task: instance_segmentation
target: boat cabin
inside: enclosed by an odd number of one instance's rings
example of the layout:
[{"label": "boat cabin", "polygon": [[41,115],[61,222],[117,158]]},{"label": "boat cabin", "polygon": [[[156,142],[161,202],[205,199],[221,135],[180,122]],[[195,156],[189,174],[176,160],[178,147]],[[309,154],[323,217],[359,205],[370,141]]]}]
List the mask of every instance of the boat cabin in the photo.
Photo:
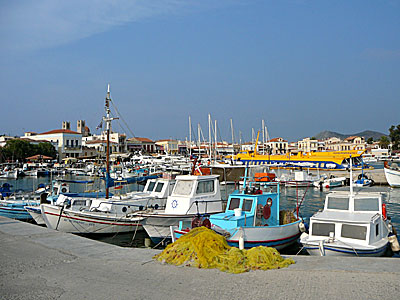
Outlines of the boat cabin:
[{"label": "boat cabin", "polygon": [[279,200],[279,186],[276,186],[276,190],[274,191],[264,193],[258,189],[247,189],[242,192],[237,191],[230,195],[228,200],[226,209],[224,213],[215,214],[210,216],[210,221],[212,224],[228,230],[240,227],[272,226],[276,226],[280,225]]},{"label": "boat cabin", "polygon": [[159,178],[157,179],[151,179],[147,180],[146,184],[143,191],[145,193],[149,193],[151,196],[159,198],[165,198],[172,194],[173,188],[175,184],[175,180]]},{"label": "boat cabin", "polygon": [[208,175],[202,176],[186,175],[176,176],[176,182],[171,195],[167,199],[165,211],[165,214],[181,215],[201,213],[200,214],[215,212],[222,212],[222,204],[219,181],[218,180],[219,175]]},{"label": "boat cabin", "polygon": [[385,225],[386,215],[385,206],[383,202],[385,194],[381,193],[357,193],[350,195],[346,192],[334,192],[327,195],[326,198],[323,211],[319,212],[310,218],[310,235],[309,240],[320,240],[328,238],[333,239],[339,239],[344,242],[355,243],[362,245],[368,245],[379,241],[388,236],[388,229]]}]

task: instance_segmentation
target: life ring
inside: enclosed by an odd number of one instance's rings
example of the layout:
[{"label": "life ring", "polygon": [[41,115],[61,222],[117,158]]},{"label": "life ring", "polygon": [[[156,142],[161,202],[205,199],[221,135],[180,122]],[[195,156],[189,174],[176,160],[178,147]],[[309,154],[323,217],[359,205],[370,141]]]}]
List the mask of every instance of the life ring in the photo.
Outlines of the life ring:
[{"label": "life ring", "polygon": [[272,199],[273,198],[268,198],[266,203],[268,207],[271,207],[273,202]]},{"label": "life ring", "polygon": [[271,214],[271,210],[270,206],[266,205],[265,205],[263,209],[263,215],[264,219],[268,220],[270,218]]}]

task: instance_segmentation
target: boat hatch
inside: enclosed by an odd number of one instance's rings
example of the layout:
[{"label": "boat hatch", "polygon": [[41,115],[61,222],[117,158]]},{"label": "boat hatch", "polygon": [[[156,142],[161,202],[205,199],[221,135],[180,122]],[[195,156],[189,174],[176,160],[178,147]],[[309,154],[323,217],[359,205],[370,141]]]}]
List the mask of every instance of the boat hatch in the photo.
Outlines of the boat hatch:
[{"label": "boat hatch", "polygon": [[367,231],[367,227],[365,226],[354,225],[346,224],[342,224],[341,236],[344,238],[356,239],[361,240],[366,240]]}]

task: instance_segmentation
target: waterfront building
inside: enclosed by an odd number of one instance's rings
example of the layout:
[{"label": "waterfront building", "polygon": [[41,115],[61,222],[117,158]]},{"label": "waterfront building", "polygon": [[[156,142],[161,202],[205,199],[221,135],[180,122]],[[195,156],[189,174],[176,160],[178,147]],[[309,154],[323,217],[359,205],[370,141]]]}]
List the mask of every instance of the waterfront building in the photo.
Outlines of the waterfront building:
[{"label": "waterfront building", "polygon": [[141,137],[133,137],[126,140],[127,148],[128,152],[137,152],[141,151],[147,153],[155,153],[156,151],[156,147],[155,142],[150,139]]},{"label": "waterfront building", "polygon": [[280,137],[276,138],[274,138],[270,140],[266,143],[266,148],[270,150],[269,154],[286,154],[288,151],[288,141],[287,141]]},{"label": "waterfront building", "polygon": [[[59,161],[64,158],[71,157],[76,158],[82,155],[82,137],[81,133],[76,132],[69,129],[65,129],[69,127],[65,123],[65,128],[63,129],[57,129],[41,133],[25,132],[25,135],[20,138],[27,140],[31,142],[42,142],[46,141],[52,143],[58,153],[58,159]],[[64,122],[63,122],[63,128],[64,126]]]},{"label": "waterfront building", "polygon": [[316,139],[314,139],[307,137],[300,141],[298,141],[298,151],[307,152],[313,152],[320,151],[319,146],[320,148],[320,141]]},{"label": "waterfront building", "polygon": [[178,142],[177,140],[167,139],[162,139],[164,140],[159,140],[155,142],[155,145],[159,147],[158,148],[157,151],[162,152],[164,152],[170,154],[177,154],[178,152]]},{"label": "waterfront building", "polygon": [[325,147],[326,151],[339,151],[358,150],[363,151],[366,149],[366,145],[365,140],[363,137],[351,136],[352,137],[345,138],[343,141],[337,138],[331,138],[327,140],[325,140]]}]

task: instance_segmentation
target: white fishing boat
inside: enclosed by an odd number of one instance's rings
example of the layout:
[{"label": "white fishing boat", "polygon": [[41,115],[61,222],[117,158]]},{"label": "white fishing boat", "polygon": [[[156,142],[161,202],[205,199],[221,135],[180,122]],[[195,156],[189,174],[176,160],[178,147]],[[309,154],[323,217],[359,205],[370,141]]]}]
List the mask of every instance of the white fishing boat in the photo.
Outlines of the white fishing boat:
[{"label": "white fishing boat", "polygon": [[330,188],[343,186],[345,181],[346,181],[346,177],[334,177],[332,174],[329,178],[325,175],[326,176],[322,176],[319,180],[314,181],[313,184],[315,187],[322,188]]},{"label": "white fishing boat", "polygon": [[332,255],[336,256],[340,255],[345,256],[383,256],[387,250],[390,241],[398,244],[396,237],[393,233],[392,226],[386,215],[386,206],[384,200],[386,193],[368,192],[360,192],[354,193],[352,183],[350,186],[350,192],[331,192],[326,197],[323,210],[315,214],[310,218],[309,233],[302,233],[300,240],[307,252],[311,255],[316,255],[327,256]]},{"label": "white fishing boat", "polygon": [[318,177],[313,175],[312,174],[305,171],[294,171],[294,178],[290,179],[285,182],[285,185],[288,187],[307,187],[312,186],[314,181],[317,180]]},{"label": "white fishing boat", "polygon": [[386,161],[384,164],[384,171],[386,179],[388,183],[391,187],[400,187],[400,169],[397,163],[394,163],[390,164]]},{"label": "white fishing boat", "polygon": [[176,183],[171,195],[168,197],[165,209],[150,209],[133,214],[144,218],[142,225],[153,242],[157,243],[171,239],[170,226],[177,226],[180,221],[190,221],[195,216],[199,214],[211,214],[223,212],[219,181],[217,175],[206,175],[202,176],[188,175],[176,176]]}]

